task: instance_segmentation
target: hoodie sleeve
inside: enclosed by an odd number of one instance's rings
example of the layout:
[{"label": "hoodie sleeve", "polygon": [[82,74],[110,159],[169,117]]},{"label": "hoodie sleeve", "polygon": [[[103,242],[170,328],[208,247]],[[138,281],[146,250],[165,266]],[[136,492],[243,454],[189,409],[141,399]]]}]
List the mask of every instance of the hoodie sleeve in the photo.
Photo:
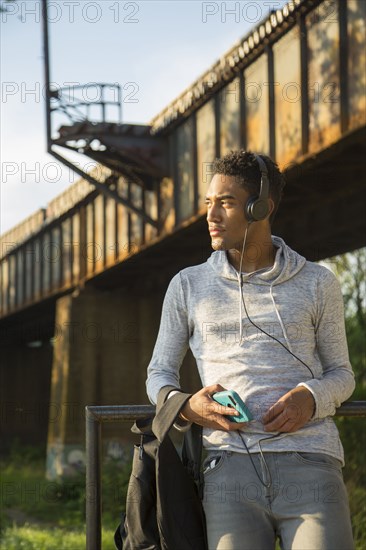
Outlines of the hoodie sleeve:
[{"label": "hoodie sleeve", "polygon": [[179,272],[178,274],[174,276],[169,285],[164,299],[159,330],[152,357],[147,370],[147,375],[146,387],[149,400],[156,405],[158,392],[163,386],[170,385],[180,388],[179,381],[179,371],[183,360],[188,348],[189,342],[189,327],[187,311],[184,295],[181,282],[181,276]]},{"label": "hoodie sleeve", "polygon": [[317,311],[315,330],[317,349],[323,368],[323,374],[321,379],[312,379],[299,385],[307,388],[314,396],[316,408],[312,419],[319,419],[334,415],[336,409],[353,393],[355,386],[354,376],[349,358],[345,327],[343,299],[339,282],[333,273],[326,268],[320,272],[318,280]]}]

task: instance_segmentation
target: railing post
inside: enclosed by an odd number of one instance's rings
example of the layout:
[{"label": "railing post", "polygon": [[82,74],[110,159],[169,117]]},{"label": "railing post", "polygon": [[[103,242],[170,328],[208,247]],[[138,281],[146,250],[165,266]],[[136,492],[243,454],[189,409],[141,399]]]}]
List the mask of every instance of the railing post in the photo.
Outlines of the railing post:
[{"label": "railing post", "polygon": [[101,496],[102,492],[101,485],[101,423],[99,418],[95,415],[86,406],[86,550],[101,550]]}]

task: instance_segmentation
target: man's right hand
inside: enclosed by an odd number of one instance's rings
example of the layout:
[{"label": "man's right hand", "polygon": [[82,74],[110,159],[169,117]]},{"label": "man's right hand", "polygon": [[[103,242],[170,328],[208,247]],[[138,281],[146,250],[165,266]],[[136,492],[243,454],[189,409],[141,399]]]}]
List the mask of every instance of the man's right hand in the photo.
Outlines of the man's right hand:
[{"label": "man's right hand", "polygon": [[212,429],[228,431],[232,431],[240,429],[248,423],[244,422],[239,423],[230,421],[225,415],[233,416],[239,414],[231,408],[222,405],[213,400],[212,395],[217,392],[226,390],[219,384],[215,384],[203,388],[191,396],[182,409],[179,416],[183,419]]}]

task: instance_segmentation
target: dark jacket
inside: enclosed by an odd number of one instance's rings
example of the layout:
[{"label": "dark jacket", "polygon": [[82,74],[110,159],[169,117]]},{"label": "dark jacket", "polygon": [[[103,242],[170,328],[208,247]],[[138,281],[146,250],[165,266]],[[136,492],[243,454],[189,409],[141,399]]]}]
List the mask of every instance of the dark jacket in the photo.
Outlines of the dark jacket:
[{"label": "dark jacket", "polygon": [[117,530],[115,536],[116,548],[126,550],[207,550],[207,545],[205,519],[201,499],[203,485],[201,472],[202,430],[195,423],[185,435],[181,459],[167,434],[180,410],[191,395],[180,393],[166,400],[168,393],[175,388],[167,386],[160,390],[156,416],[136,421],[132,429],[134,433],[140,434],[140,445],[135,445],[131,476],[128,488],[124,520]]}]

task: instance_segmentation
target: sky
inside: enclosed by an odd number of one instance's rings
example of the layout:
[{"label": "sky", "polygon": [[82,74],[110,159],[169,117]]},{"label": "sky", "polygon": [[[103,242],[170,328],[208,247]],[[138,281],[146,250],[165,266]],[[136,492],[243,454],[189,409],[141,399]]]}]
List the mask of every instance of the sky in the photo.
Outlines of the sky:
[{"label": "sky", "polygon": [[[85,84],[96,82],[119,83],[122,87],[122,121],[126,123],[147,123],[216,61],[225,52],[269,14],[271,9],[278,9],[286,5],[284,0],[231,1],[169,0],[124,1],[120,0],[49,0],[49,14],[51,82],[58,88],[70,83],[82,85],[81,95],[88,98],[97,93],[95,88],[86,89]],[[43,35],[40,0],[16,0],[0,18],[0,72],[1,88],[0,111],[0,235],[46,204],[79,178],[73,172],[59,164],[46,151],[43,45]],[[90,160],[80,155],[68,156],[84,165]],[[110,109],[109,116],[111,121],[117,121],[117,112]]]}]

